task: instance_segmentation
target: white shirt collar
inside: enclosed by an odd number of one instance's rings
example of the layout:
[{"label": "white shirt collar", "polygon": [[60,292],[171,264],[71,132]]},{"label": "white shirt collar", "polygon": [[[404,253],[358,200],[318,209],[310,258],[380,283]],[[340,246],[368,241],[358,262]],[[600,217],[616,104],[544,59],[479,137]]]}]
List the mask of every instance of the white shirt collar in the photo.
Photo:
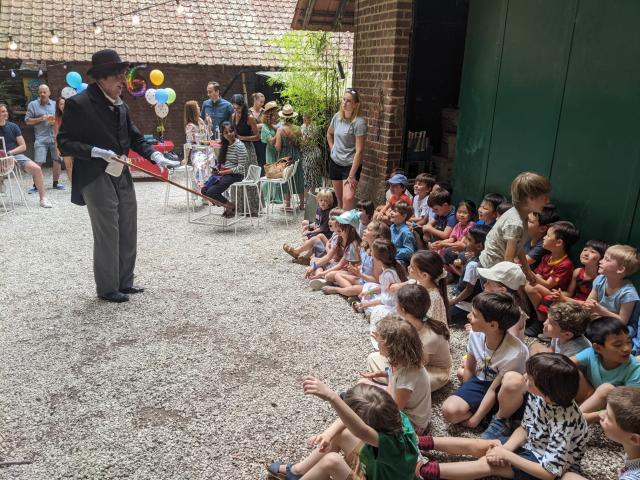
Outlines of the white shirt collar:
[{"label": "white shirt collar", "polygon": [[123,100],[119,97],[115,99],[114,99],[107,94],[98,82],[96,82],[96,83],[104,95],[114,106],[118,106],[123,104]]}]

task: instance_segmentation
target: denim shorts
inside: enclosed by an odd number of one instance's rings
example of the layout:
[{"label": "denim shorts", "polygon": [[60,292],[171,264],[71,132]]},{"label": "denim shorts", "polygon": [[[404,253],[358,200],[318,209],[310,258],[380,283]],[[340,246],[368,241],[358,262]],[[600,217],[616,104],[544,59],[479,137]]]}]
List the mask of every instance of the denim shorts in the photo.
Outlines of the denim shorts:
[{"label": "denim shorts", "polygon": [[27,162],[31,161],[32,160],[25,155],[23,154],[17,154],[13,156],[15,160],[24,170],[24,168]]},{"label": "denim shorts", "polygon": [[58,157],[56,147],[54,143],[48,144],[40,143],[36,141],[34,145],[34,161],[38,164],[43,165],[47,160],[47,152],[48,152],[52,161],[61,161]]},{"label": "denim shorts", "polygon": [[[512,469],[514,473],[514,480],[536,480],[538,477],[533,476],[526,472],[517,468],[512,466]],[[532,452],[528,450],[523,448],[518,448],[515,452],[518,456],[522,458],[539,464],[539,462],[535,456]]]}]

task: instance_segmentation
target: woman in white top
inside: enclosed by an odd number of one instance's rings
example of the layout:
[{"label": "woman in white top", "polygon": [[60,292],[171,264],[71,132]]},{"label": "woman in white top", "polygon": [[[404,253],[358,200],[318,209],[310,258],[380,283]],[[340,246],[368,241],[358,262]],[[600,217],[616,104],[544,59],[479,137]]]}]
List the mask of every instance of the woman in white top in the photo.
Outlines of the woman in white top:
[{"label": "woman in white top", "polygon": [[338,207],[347,210],[354,208],[355,194],[361,171],[365,140],[367,132],[367,124],[364,118],[359,115],[360,101],[359,96],[355,89],[349,88],[343,95],[339,112],[334,115],[327,131],[327,140],[331,152],[329,164],[329,175],[337,197]]},{"label": "woman in white top", "polygon": [[233,203],[227,200],[222,194],[232,184],[243,180],[248,161],[248,154],[244,143],[237,138],[235,128],[231,123],[226,121],[221,124],[222,130],[222,145],[218,159],[218,169],[214,173],[213,178],[207,181],[210,186],[203,190],[206,195],[216,200],[224,205],[225,209],[223,216],[227,218],[234,216],[236,207]]}]

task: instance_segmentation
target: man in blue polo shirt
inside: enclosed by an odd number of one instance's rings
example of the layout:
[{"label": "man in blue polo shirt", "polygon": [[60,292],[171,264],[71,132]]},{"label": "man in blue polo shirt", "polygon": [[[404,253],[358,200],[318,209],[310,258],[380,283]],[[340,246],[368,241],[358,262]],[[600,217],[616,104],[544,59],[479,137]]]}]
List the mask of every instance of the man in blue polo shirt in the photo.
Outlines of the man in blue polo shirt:
[{"label": "man in blue polo shirt", "polygon": [[232,115],[234,111],[231,103],[220,97],[220,85],[216,82],[212,81],[207,84],[207,94],[209,98],[203,102],[201,110],[201,117],[207,124],[210,128],[213,135],[217,126],[222,132],[221,123],[225,121],[230,121]]},{"label": "man in blue polo shirt", "polygon": [[[34,160],[38,165],[42,165],[46,163],[48,151],[52,161],[53,181],[53,189],[65,190],[64,185],[59,183],[61,168],[60,160],[57,153],[54,136],[55,112],[55,102],[50,99],[50,90],[47,85],[41,84],[38,89],[38,94],[39,98],[30,102],[28,106],[25,118],[25,123],[34,127],[35,138],[34,147]],[[35,183],[28,193],[35,193],[36,189]]]}]

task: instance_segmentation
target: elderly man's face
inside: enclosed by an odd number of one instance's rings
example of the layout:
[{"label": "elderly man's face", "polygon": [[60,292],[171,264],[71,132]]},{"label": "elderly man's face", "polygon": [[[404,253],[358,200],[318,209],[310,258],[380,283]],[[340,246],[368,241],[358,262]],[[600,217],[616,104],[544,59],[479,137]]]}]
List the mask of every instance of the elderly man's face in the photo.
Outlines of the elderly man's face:
[{"label": "elderly man's face", "polygon": [[39,98],[42,103],[46,103],[49,101],[50,95],[50,91],[48,86],[43,84],[39,86],[38,90],[38,94]]},{"label": "elderly man's face", "polygon": [[110,98],[116,99],[120,97],[124,88],[125,83],[126,79],[126,71],[123,70],[122,72],[114,74],[100,80],[99,81],[101,87],[107,94]]}]

